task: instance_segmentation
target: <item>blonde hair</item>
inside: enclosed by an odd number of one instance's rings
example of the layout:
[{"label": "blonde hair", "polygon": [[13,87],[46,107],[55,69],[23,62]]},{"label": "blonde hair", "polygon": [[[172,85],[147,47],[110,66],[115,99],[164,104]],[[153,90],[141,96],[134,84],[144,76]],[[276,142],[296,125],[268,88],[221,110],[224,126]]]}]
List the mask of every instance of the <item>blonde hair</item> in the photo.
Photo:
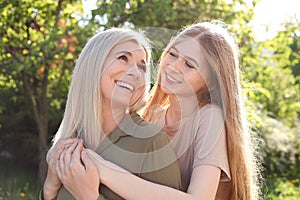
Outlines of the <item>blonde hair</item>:
[{"label": "blonde hair", "polygon": [[[134,41],[141,46],[145,50],[148,64],[151,56],[150,46],[141,32],[119,28],[112,28],[105,31],[98,33],[89,40],[83,49],[79,57],[74,69],[68,95],[64,116],[60,126],[53,140],[53,145],[60,139],[64,139],[74,137],[79,137],[83,139],[86,147],[93,149],[98,148],[101,138],[101,121],[102,103],[100,85],[101,74],[104,66],[105,59],[113,48],[120,43],[128,41]],[[144,106],[147,100],[146,97],[148,93],[145,86],[145,90],[143,96],[129,108],[132,111],[137,111]],[[148,69],[146,73],[150,73]]]},{"label": "blonde hair", "polygon": [[[249,200],[258,199],[257,178],[257,168],[252,141],[248,129],[243,106],[241,90],[238,54],[238,49],[234,39],[230,33],[224,28],[224,24],[219,22],[204,22],[194,24],[186,28],[177,35],[168,45],[162,56],[175,44],[179,41],[185,38],[191,38],[198,43],[210,68],[210,76],[206,82],[207,89],[198,97],[200,106],[211,103],[217,104],[223,111],[225,123],[227,142],[227,149],[231,174],[231,182],[220,182],[217,195],[217,199],[239,200],[237,199]],[[169,95],[165,93],[159,85],[160,79],[160,73],[158,77],[158,82],[151,91],[151,98],[144,110],[143,117],[147,120],[155,122],[155,119],[160,119],[165,112],[160,112],[158,108],[167,108],[170,103]],[[227,196],[218,196],[218,194],[224,194],[225,191]],[[209,99],[204,93],[209,92]]]}]

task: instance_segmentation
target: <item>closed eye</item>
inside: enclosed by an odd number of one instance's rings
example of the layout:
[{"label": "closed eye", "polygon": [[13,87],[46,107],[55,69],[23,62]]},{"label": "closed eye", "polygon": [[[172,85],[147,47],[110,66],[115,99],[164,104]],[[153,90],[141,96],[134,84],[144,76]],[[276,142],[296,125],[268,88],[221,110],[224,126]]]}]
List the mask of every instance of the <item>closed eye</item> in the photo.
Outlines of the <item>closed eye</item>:
[{"label": "closed eye", "polygon": [[148,71],[147,70],[146,65],[144,64],[140,64],[142,65],[138,65],[138,68],[142,70],[144,72]]},{"label": "closed eye", "polygon": [[193,69],[195,68],[191,63],[187,62],[186,61],[186,66]]},{"label": "closed eye", "polygon": [[169,51],[169,55],[171,55],[173,57],[178,57],[177,54],[171,51]]}]

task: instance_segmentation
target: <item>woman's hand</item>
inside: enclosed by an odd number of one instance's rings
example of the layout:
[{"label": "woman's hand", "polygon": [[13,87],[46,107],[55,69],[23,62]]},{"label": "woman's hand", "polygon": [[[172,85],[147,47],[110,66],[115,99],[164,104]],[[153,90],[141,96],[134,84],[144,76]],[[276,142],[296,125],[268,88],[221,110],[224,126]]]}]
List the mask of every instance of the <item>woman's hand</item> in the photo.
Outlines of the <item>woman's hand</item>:
[{"label": "woman's hand", "polygon": [[87,153],[83,148],[82,142],[74,143],[68,148],[64,150],[60,156],[60,158],[56,165],[56,169],[59,177],[61,181],[64,186],[77,200],[88,199],[92,199],[94,200],[98,198],[99,194],[99,190],[100,180],[98,172],[95,166]]},{"label": "woman's hand", "polygon": [[66,148],[74,143],[76,143],[80,142],[80,139],[76,138],[73,138],[69,139],[62,139],[58,140],[56,144],[51,148],[47,154],[46,160],[48,165],[48,169],[47,174],[44,185],[43,186],[43,196],[45,200],[52,199],[57,196],[58,190],[59,190],[61,186],[61,182],[57,174],[56,169],[56,164],[65,148]]}]

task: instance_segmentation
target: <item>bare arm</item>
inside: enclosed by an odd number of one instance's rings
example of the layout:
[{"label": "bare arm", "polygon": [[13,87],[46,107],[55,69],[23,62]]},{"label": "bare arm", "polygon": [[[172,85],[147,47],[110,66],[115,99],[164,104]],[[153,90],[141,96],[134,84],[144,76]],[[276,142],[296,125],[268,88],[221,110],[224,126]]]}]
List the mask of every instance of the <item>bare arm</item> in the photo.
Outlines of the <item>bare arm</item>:
[{"label": "bare arm", "polygon": [[220,178],[221,170],[217,167],[210,165],[203,165],[195,167],[193,171],[190,184],[187,193],[182,192],[173,188],[161,185],[147,181],[132,174],[119,167],[108,161],[103,160],[99,155],[89,150],[89,155],[91,155],[92,159],[95,163],[97,167],[100,177],[102,183],[121,196],[126,199],[139,200],[139,199],[152,200],[154,195],[156,200],[163,199],[161,200],[170,199],[179,199],[186,200],[184,199],[199,200],[213,200],[215,197],[219,182]]}]

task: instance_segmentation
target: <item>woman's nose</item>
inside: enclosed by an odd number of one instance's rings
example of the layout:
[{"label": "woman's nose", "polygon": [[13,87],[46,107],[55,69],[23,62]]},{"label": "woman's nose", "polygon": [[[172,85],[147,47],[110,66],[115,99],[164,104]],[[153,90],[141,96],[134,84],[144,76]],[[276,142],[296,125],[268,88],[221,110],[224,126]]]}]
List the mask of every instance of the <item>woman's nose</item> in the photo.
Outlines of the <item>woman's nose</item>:
[{"label": "woman's nose", "polygon": [[127,71],[127,75],[132,76],[136,78],[140,77],[142,73],[141,72],[136,64],[132,63],[133,64],[130,64]]},{"label": "woman's nose", "polygon": [[181,68],[183,60],[184,59],[178,58],[172,62],[169,63],[170,68],[176,72],[181,72]]}]

